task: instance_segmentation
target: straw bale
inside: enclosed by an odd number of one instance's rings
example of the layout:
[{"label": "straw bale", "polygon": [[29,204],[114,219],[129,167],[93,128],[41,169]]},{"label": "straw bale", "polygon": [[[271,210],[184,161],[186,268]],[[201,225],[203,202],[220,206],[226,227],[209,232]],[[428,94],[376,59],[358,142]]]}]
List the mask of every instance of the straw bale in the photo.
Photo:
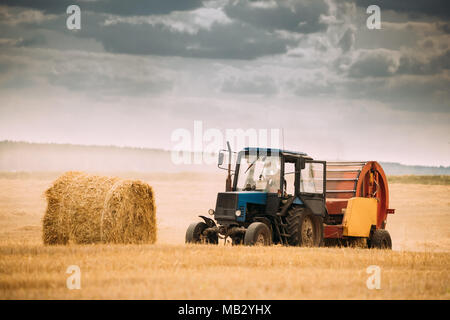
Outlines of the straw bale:
[{"label": "straw bale", "polygon": [[118,178],[93,175],[80,172],[67,172],[57,179],[45,193],[48,203],[46,212],[43,219],[43,240],[45,244],[66,244],[70,242],[82,244],[103,242],[108,243],[154,243],[156,239],[156,210],[153,189],[147,184],[140,181],[123,180]]}]

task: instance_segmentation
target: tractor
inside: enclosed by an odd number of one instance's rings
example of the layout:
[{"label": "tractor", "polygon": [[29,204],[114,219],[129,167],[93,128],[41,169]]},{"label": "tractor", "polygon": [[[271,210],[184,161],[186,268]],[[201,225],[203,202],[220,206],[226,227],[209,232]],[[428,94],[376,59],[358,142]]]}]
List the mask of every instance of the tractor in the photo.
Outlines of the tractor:
[{"label": "tractor", "polygon": [[386,229],[387,213],[394,213],[394,209],[388,209],[388,189],[386,177],[380,165],[376,162],[330,162],[315,160],[305,153],[271,148],[252,148],[248,147],[237,153],[232,152],[228,142],[228,150],[219,151],[218,167],[228,171],[224,192],[218,192],[215,209],[207,211],[214,219],[200,214],[201,221],[190,224],[186,232],[186,243],[219,244],[219,239],[230,240],[233,245],[265,245],[278,244],[282,245],[316,247],[326,245],[348,245],[362,239],[369,248],[392,249],[392,244],[390,236]]}]

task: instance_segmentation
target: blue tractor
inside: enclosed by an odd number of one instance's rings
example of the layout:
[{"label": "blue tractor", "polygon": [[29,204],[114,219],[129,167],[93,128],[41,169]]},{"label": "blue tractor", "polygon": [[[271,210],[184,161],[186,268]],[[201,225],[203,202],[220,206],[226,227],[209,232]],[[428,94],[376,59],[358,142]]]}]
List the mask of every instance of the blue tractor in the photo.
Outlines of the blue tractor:
[{"label": "blue tractor", "polygon": [[[232,244],[259,245],[281,244],[295,246],[320,246],[323,242],[323,221],[328,216],[325,202],[326,190],[326,161],[315,161],[305,153],[269,148],[245,148],[236,154],[232,152],[228,143],[228,150],[221,150],[219,156],[218,167],[228,171],[226,182],[226,191],[218,193],[215,209],[210,209],[209,213],[214,219],[204,216],[200,216],[204,221],[193,223],[189,226],[186,233],[186,243],[201,243],[218,244],[220,239],[231,240]],[[233,170],[231,162],[235,162]]]}]

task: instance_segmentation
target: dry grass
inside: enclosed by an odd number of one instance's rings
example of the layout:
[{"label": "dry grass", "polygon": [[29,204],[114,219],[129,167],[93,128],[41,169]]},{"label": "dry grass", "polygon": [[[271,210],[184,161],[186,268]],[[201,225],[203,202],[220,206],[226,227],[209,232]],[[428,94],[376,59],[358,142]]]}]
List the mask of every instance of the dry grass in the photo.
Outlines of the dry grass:
[{"label": "dry grass", "polygon": [[[344,248],[321,248],[317,249],[277,247],[257,248],[222,246],[188,246],[183,244],[185,228],[199,215],[214,205],[216,193],[224,188],[223,174],[148,174],[140,177],[152,185],[157,195],[159,239],[157,245],[75,245],[46,247],[41,244],[41,220],[47,204],[42,194],[51,184],[52,177],[17,179],[0,179],[0,272],[0,299],[73,298],[92,299],[129,298],[167,299],[335,299],[449,299],[450,231],[450,186],[391,184],[391,207],[398,210],[389,218],[387,227],[393,238],[394,251],[386,251]],[[79,265],[82,273],[81,290],[66,289],[67,267],[73,264]],[[378,265],[382,269],[381,290],[368,290],[366,268],[370,265]],[[123,174],[123,178],[138,178],[130,174]]]},{"label": "dry grass", "polygon": [[[430,253],[396,252],[355,249],[320,249],[273,247],[252,247],[163,245],[116,245],[112,246],[100,245],[57,247],[45,247],[37,245],[2,243],[0,247],[0,298],[5,299],[52,299],[56,298],[111,299],[143,298],[148,299],[364,299],[450,299],[448,266],[450,261],[449,253]],[[77,264],[81,269],[81,290],[69,290],[65,287],[67,266]],[[369,290],[366,286],[366,268],[370,265],[378,265],[381,269],[381,290]]]}]

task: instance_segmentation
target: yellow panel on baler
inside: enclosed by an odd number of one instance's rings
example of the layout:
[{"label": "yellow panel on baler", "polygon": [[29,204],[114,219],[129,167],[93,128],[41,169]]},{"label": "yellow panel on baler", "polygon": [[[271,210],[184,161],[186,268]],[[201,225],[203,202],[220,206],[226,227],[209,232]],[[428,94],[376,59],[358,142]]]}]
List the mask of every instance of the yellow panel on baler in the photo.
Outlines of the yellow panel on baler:
[{"label": "yellow panel on baler", "polygon": [[369,237],[370,231],[372,225],[376,225],[377,219],[377,200],[374,198],[355,197],[348,200],[347,207],[343,219],[343,236],[365,237]]}]

